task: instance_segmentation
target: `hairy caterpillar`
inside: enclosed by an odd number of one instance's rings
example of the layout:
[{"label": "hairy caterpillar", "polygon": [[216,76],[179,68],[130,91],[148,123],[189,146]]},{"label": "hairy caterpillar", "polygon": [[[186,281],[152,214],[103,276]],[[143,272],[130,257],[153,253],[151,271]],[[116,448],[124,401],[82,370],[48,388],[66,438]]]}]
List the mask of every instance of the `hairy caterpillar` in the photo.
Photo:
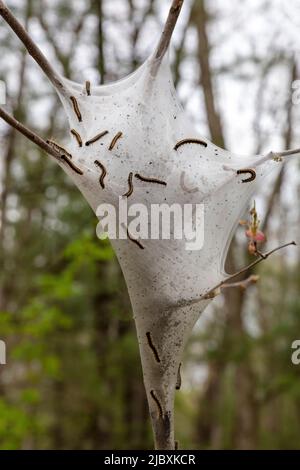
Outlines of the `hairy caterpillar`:
[{"label": "hairy caterpillar", "polygon": [[144,182],[146,182],[158,184],[162,185],[167,186],[167,183],[163,181],[159,180],[155,178],[151,178],[145,177],[137,173],[136,172],[135,177],[138,179]]},{"label": "hairy caterpillar", "polygon": [[91,96],[91,85],[90,81],[86,81],[85,83],[87,95],[90,96]]},{"label": "hairy caterpillar", "polygon": [[185,184],[185,171],[182,171],[180,177],[180,185],[183,191],[189,193],[194,193],[199,192],[199,188],[195,188],[191,189],[187,188],[187,186]]},{"label": "hairy caterpillar", "polygon": [[80,134],[74,129],[71,129],[71,133],[76,139],[78,143],[79,147],[82,147],[83,144],[82,141]]},{"label": "hairy caterpillar", "polygon": [[163,415],[163,412],[161,404],[156,395],[153,389],[152,391],[151,389],[150,394],[152,398],[155,402],[158,408],[159,412],[159,415],[162,419]]},{"label": "hairy caterpillar", "polygon": [[82,116],[79,108],[78,103],[75,97],[73,96],[70,97],[70,98],[72,102],[74,111],[80,123],[81,121],[82,123]]},{"label": "hairy caterpillar", "polygon": [[114,148],[117,142],[123,135],[123,133],[122,132],[118,132],[112,140],[110,145],[109,148],[110,152]]},{"label": "hairy caterpillar", "polygon": [[247,174],[248,173],[252,176],[248,177],[250,178],[242,179],[242,183],[246,183],[255,180],[256,176],[256,171],[252,169],[240,169],[242,170],[237,170],[237,175],[243,174]]},{"label": "hairy caterpillar", "polygon": [[174,150],[176,150],[177,151],[179,147],[183,146],[181,145],[192,144],[197,144],[201,145],[205,147],[207,147],[207,143],[203,141],[198,139],[188,138],[189,139],[184,139],[180,141],[175,145]]},{"label": "hairy caterpillar", "polygon": [[98,166],[102,171],[102,173],[99,179],[99,182],[101,186],[103,189],[105,188],[104,179],[107,174],[107,172],[103,164],[97,160],[94,161],[94,162],[96,166]]},{"label": "hairy caterpillar", "polygon": [[177,377],[176,386],[175,385],[176,390],[180,390],[182,381],[181,378],[181,364],[180,362],[178,369]]},{"label": "hairy caterpillar", "polygon": [[155,358],[156,362],[160,363],[161,362],[157,351],[152,341],[151,333],[149,332],[147,332],[146,335],[148,343],[149,346],[152,351]]},{"label": "hairy caterpillar", "polygon": [[127,192],[123,195],[123,197],[127,197],[127,198],[131,196],[133,192],[133,183],[132,185],[133,174],[134,173],[130,172],[128,178],[128,184],[129,188]]},{"label": "hairy caterpillar", "polygon": [[136,239],[133,238],[130,234],[128,228],[126,229],[127,231],[127,235],[128,239],[137,245],[140,249],[144,249],[144,247],[140,241]]},{"label": "hairy caterpillar", "polygon": [[62,154],[61,159],[68,164],[70,168],[76,172],[77,174],[82,175],[84,174],[82,170],[77,167],[66,155],[63,155]]},{"label": "hairy caterpillar", "polygon": [[85,145],[88,146],[96,142],[109,133],[107,130],[105,131],[104,131],[98,134],[94,137],[86,142]]},{"label": "hairy caterpillar", "polygon": [[58,144],[54,141],[50,140],[45,141],[59,153],[63,153],[61,154],[64,155],[70,159],[72,159],[72,155],[64,148]]}]

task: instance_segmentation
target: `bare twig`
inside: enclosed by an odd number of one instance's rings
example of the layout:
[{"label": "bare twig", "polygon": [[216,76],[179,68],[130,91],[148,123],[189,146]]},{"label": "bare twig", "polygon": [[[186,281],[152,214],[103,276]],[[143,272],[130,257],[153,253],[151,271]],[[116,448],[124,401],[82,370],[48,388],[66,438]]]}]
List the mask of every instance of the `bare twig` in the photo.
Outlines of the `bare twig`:
[{"label": "bare twig", "polygon": [[153,61],[152,74],[156,75],[158,69],[162,61],[162,60],[168,49],[173,33],[179,16],[184,2],[184,0],[173,0],[172,3],[167,20],[166,21],[160,40],[155,53]]},{"label": "bare twig", "polygon": [[240,288],[244,290],[250,285],[258,282],[259,278],[259,276],[258,275],[254,275],[252,274],[247,278],[241,281],[236,282],[228,284],[223,284],[225,285],[221,286],[221,289],[230,288]]},{"label": "bare twig", "polygon": [[[204,300],[212,299],[221,294],[223,289],[232,288],[239,288],[243,290],[246,290],[248,286],[255,283],[259,280],[259,276],[257,275],[250,275],[249,277],[240,281],[228,284],[224,284],[214,290],[209,292],[209,293],[204,296]],[[266,255],[261,255],[262,257]]]},{"label": "bare twig", "polygon": [[74,163],[69,159],[73,157],[64,149],[56,144],[54,145],[50,141],[46,141],[22,124],[9,114],[0,107],[0,117],[7,122],[10,126],[14,128],[31,141],[38,146],[43,150],[60,162],[66,164],[74,171],[79,175],[83,175],[83,171],[74,164]]},{"label": "bare twig", "polygon": [[[283,158],[300,154],[300,148],[278,152],[274,152],[272,151],[267,154],[263,156],[258,156],[258,158],[253,162],[251,170],[247,168],[247,172],[252,173],[253,177],[254,176],[255,170],[256,168],[269,161],[282,162]],[[242,169],[237,170],[231,166],[225,165],[222,166],[225,171],[229,171],[234,172],[238,174],[245,172],[246,172],[246,170]]]},{"label": "bare twig", "polygon": [[277,158],[281,158],[286,156],[297,155],[295,154],[300,154],[300,148],[295,148],[297,149],[292,149],[284,151],[278,152],[270,152],[269,156],[270,155],[275,161],[276,159]]},{"label": "bare twig", "polygon": [[282,249],[292,245],[296,246],[296,241],[290,242],[275,248],[264,254],[260,253],[259,258],[254,261],[234,274],[228,276],[226,280],[221,282],[215,286],[203,295],[196,299],[179,302],[175,307],[179,308],[196,304],[204,300],[207,300],[213,298],[218,295],[218,291],[226,286],[228,282],[240,275],[246,272],[266,259],[274,253]]},{"label": "bare twig", "polygon": [[61,154],[52,146],[32,131],[18,121],[12,116],[6,112],[3,108],[0,107],[0,118],[1,118],[14,128],[47,153],[55,158],[61,162]]},{"label": "bare twig", "polygon": [[283,151],[277,152],[270,151],[272,152],[270,152],[266,155],[258,159],[255,163],[254,167],[258,166],[270,160],[281,162],[284,157],[293,156],[299,154],[300,154],[300,148],[295,148],[297,149],[291,149]]},{"label": "bare twig", "polygon": [[13,14],[2,0],[0,0],[0,14],[3,18],[8,24],[22,42],[26,48],[29,53],[44,72],[55,88],[64,93],[65,93],[64,86],[59,76],[41,51],[31,38],[27,32],[18,20]]}]

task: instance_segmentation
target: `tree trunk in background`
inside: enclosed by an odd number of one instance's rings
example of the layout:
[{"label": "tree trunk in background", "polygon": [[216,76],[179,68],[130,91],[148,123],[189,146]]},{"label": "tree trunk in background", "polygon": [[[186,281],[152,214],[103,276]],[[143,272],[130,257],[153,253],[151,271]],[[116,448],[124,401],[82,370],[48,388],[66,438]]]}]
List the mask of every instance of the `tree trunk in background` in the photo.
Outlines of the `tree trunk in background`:
[{"label": "tree trunk in background", "polygon": [[104,44],[105,42],[103,28],[103,23],[104,19],[103,12],[103,1],[101,0],[94,0],[96,14],[98,19],[98,35],[97,39],[98,47],[98,69],[100,77],[100,84],[104,84],[105,80],[105,65]]},{"label": "tree trunk in background", "polygon": [[[7,147],[4,159],[4,163],[2,183],[1,202],[1,216],[0,239],[0,256],[4,261],[4,242],[6,223],[7,201],[10,192],[11,184],[11,170],[15,152],[15,148],[17,133],[14,128],[9,128],[7,142]],[[22,49],[19,74],[19,83],[13,111],[13,115],[19,120],[22,120],[23,116],[23,94],[25,86],[25,78],[27,54],[26,50]],[[7,298],[5,291],[5,281],[3,280],[1,284],[0,293],[0,310],[6,310]],[[27,0],[25,7],[25,27],[27,30],[31,12],[31,0]]]},{"label": "tree trunk in background", "polygon": [[216,105],[216,90],[214,86],[214,78],[211,70],[210,61],[210,53],[211,49],[207,32],[208,16],[206,9],[206,5],[204,0],[196,0],[193,6],[191,17],[191,20],[196,29],[198,38],[198,51],[197,55],[200,68],[200,84],[203,90],[205,103],[206,116],[212,141],[217,145],[223,148],[225,147],[225,140],[223,132],[221,118]]},{"label": "tree trunk in background", "polygon": [[[202,88],[204,96],[205,110],[207,120],[211,139],[215,144],[223,148],[225,147],[225,140],[221,122],[221,118],[217,110],[215,99],[216,94],[214,90],[214,79],[210,64],[210,52],[211,50],[207,31],[208,21],[208,16],[204,0],[196,0],[192,6],[191,21],[197,32],[198,42],[198,47],[197,54],[200,70],[199,84]],[[221,433],[217,415],[218,405],[220,398],[222,377],[226,366],[222,361],[216,360],[209,364],[207,379],[204,388],[205,391],[201,398],[200,408],[204,410],[200,412],[200,421],[198,425],[198,435],[199,445],[207,445],[210,447],[218,448],[221,444]]]},{"label": "tree trunk in background", "polygon": [[[236,404],[235,424],[232,437],[232,447],[243,449],[255,448],[258,439],[259,423],[259,413],[258,404],[255,398],[256,381],[249,356],[247,356],[237,365],[235,378]],[[198,38],[198,59],[200,67],[200,82],[204,95],[205,108],[211,139],[218,146],[225,148],[225,140],[222,128],[221,118],[215,101],[216,93],[214,89],[214,79],[210,64],[210,55],[211,49],[207,32],[208,16],[205,0],[195,0],[192,9],[191,21],[196,29]],[[205,392],[201,398],[198,431],[199,445],[206,444],[213,448],[219,448],[223,446],[222,432],[217,412],[222,392],[221,382],[228,365],[220,358],[209,364],[207,380],[204,388]],[[224,331],[224,336],[219,349],[226,354],[226,345],[235,345],[247,340],[247,334],[244,328],[242,315],[246,292],[238,289],[227,289],[224,293],[224,312],[225,316]],[[284,167],[279,174],[268,204],[266,217],[263,223],[263,231],[267,230],[270,216],[282,183],[284,172]],[[291,100],[289,100],[287,109],[288,123],[285,138],[285,148],[290,148],[291,142]],[[228,272],[232,273],[237,270],[232,247],[229,251],[226,268]],[[292,66],[291,82],[296,79],[296,65]],[[245,273],[240,279],[245,279],[250,273]]]}]

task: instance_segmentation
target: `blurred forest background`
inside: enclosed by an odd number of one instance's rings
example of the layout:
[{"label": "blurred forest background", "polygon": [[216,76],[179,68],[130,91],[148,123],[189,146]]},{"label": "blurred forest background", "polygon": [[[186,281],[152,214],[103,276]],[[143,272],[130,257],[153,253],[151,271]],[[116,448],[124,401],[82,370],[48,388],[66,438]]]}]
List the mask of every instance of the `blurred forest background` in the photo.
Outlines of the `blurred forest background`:
[{"label": "blurred forest background", "polygon": [[[1,212],[0,233],[1,278],[0,293],[0,338],[7,342],[7,366],[0,366],[0,449],[140,449],[153,447],[135,331],[130,304],[122,275],[109,243],[97,240],[95,230],[97,221],[80,194],[55,163],[6,125],[0,123]],[[300,337],[300,253],[298,248],[288,248],[261,264],[255,272],[261,276],[260,282],[246,291],[229,289],[224,296],[215,300],[197,324],[185,355],[183,367],[183,387],[177,395],[176,436],[182,448],[199,449],[300,448],[300,367],[291,364],[291,343]],[[300,25],[300,9],[296,1],[266,0],[187,0],[174,39],[171,54],[175,84],[182,102],[201,133],[231,151],[250,154],[299,147],[300,107],[292,102],[292,84],[300,75],[298,50]],[[64,75],[79,82],[105,83],[125,76],[142,63],[153,49],[170,4],[169,0],[12,0],[7,2],[45,53]],[[7,25],[0,20],[0,78],[7,83],[7,104],[16,117],[45,136],[63,142],[67,124],[62,108],[50,86]],[[267,249],[292,240],[300,241],[300,181],[298,159],[292,159],[267,181],[256,200],[264,232],[268,235]],[[228,270],[232,272],[250,261],[243,229],[238,229],[228,260]]]}]

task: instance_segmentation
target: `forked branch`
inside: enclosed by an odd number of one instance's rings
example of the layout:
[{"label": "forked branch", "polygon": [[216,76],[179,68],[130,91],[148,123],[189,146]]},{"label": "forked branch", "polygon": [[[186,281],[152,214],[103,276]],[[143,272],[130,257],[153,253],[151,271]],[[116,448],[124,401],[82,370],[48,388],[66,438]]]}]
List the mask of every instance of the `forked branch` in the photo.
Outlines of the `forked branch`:
[{"label": "forked branch", "polygon": [[56,89],[64,93],[65,91],[64,86],[59,76],[42,52],[35,43],[22,25],[6,5],[2,0],[0,0],[0,14],[22,42],[26,48],[29,53],[40,67]]},{"label": "forked branch", "polygon": [[[227,283],[232,280],[238,276],[246,272],[268,258],[269,257],[276,252],[282,249],[292,245],[296,246],[296,241],[290,242],[275,248],[266,253],[259,253],[259,258],[237,272],[229,276],[228,276],[226,280],[221,282],[215,286],[203,295],[196,299],[179,302],[176,306],[177,309],[182,307],[194,305],[204,300],[212,299],[213,298],[220,294],[221,289],[226,287]],[[227,287],[236,287],[240,286],[240,283],[236,283],[236,286],[232,285],[232,284]],[[253,282],[253,278],[251,281]]]}]

